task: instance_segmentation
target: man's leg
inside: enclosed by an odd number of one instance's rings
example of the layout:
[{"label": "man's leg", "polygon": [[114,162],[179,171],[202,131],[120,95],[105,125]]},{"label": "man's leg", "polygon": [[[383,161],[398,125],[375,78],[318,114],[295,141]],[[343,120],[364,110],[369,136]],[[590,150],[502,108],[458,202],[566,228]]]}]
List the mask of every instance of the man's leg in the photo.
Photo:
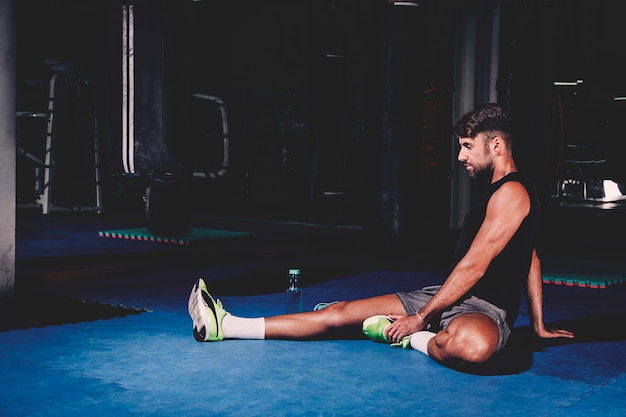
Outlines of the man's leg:
[{"label": "man's leg", "polygon": [[438,332],[428,343],[428,353],[432,358],[445,365],[453,367],[468,364],[476,364],[485,362],[494,354],[499,342],[500,333],[497,325],[494,320],[485,314],[477,313],[469,313],[460,315],[451,320],[446,329]]},{"label": "man's leg", "polygon": [[379,314],[407,314],[397,295],[392,294],[378,296],[366,299],[334,303],[321,310],[294,314],[281,315],[265,318],[246,318],[234,316],[226,311],[219,300],[215,300],[208,292],[203,280],[199,279],[191,292],[188,305],[188,310],[193,322],[194,330],[194,337],[199,341],[217,341],[225,338],[284,339],[313,339],[326,337],[348,327],[353,327],[359,329],[366,318]]},{"label": "man's leg", "polygon": [[312,339],[324,337],[334,332],[350,327],[360,332],[362,324],[365,319],[374,315],[392,315],[407,314],[396,294],[388,294],[370,298],[334,303],[319,311],[307,312],[270,317],[265,319],[265,335],[267,339]]}]

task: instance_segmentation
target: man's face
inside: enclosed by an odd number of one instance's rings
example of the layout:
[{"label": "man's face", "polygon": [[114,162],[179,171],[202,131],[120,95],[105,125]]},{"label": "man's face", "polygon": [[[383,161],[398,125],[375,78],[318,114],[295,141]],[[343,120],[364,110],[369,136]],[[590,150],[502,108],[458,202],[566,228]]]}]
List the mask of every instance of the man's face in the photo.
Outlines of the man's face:
[{"label": "man's face", "polygon": [[470,177],[474,178],[483,173],[491,172],[493,169],[493,158],[488,139],[482,132],[474,138],[466,138],[460,137],[459,142],[460,148],[458,156],[458,160],[463,163]]}]

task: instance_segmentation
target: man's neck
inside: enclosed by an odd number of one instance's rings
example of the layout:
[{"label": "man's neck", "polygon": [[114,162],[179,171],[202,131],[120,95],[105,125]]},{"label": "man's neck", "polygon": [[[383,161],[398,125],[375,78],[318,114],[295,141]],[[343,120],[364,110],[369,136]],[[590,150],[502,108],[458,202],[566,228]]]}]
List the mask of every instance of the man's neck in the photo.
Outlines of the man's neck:
[{"label": "man's neck", "polygon": [[507,175],[513,172],[516,172],[517,170],[515,163],[511,161],[511,162],[504,164],[500,167],[495,168],[492,175],[491,183],[494,183],[505,177]]}]

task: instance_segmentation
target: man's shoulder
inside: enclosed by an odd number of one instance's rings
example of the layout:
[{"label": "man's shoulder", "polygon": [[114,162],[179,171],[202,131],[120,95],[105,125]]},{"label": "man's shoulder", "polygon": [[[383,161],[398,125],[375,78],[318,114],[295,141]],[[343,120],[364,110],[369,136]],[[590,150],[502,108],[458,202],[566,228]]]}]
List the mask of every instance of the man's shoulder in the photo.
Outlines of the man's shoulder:
[{"label": "man's shoulder", "polygon": [[498,181],[491,185],[495,186],[493,191],[494,193],[502,189],[507,190],[511,192],[518,192],[528,194],[534,189],[532,182],[527,176],[517,171],[506,175]]},{"label": "man's shoulder", "polygon": [[526,194],[527,194],[527,189],[526,185],[522,182],[517,180],[510,180],[506,182],[500,185],[500,186],[496,191],[496,192],[504,190],[507,192],[520,192]]},{"label": "man's shoulder", "polygon": [[515,207],[519,207],[525,211],[527,211],[527,206],[529,206],[531,198],[525,185],[518,181],[510,180],[503,183],[492,194],[489,199],[489,204],[508,209],[505,211],[508,212]]}]

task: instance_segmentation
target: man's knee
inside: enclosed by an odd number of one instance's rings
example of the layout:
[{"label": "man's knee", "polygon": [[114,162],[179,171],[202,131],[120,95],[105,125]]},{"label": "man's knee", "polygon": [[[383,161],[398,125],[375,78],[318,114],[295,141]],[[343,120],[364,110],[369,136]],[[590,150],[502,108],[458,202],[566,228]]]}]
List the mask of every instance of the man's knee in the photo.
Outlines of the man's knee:
[{"label": "man's knee", "polygon": [[326,307],[318,312],[320,315],[320,320],[329,328],[339,328],[345,325],[346,318],[345,315],[345,309],[348,302],[342,301],[338,301]]},{"label": "man's knee", "polygon": [[471,363],[476,364],[485,362],[493,355],[497,348],[499,337],[499,331],[497,326],[492,319],[484,315],[468,315],[455,318],[443,332],[434,340],[435,348],[438,352],[432,356],[444,363],[455,365]]},{"label": "man's knee", "polygon": [[460,331],[454,339],[453,339],[457,345],[455,348],[458,353],[460,361],[468,363],[482,363],[488,360],[494,353],[497,345],[497,340],[483,333],[470,332],[466,331]]}]

